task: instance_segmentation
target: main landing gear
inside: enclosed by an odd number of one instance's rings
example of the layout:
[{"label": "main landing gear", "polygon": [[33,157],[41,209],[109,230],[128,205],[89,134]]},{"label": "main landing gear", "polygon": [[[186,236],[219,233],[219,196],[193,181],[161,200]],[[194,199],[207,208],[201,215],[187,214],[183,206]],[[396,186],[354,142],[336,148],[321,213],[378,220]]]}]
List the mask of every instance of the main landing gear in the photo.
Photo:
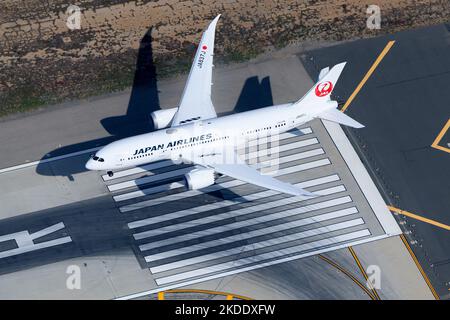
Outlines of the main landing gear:
[{"label": "main landing gear", "polygon": [[109,177],[113,177],[113,172],[111,171],[107,171],[107,173]]}]

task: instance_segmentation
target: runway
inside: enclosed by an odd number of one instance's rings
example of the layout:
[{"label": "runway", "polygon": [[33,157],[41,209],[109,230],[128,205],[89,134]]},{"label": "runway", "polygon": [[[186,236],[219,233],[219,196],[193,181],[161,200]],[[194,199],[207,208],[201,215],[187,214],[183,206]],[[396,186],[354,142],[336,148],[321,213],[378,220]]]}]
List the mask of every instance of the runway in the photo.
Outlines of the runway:
[{"label": "runway", "polygon": [[[265,161],[266,156],[259,158],[258,154],[271,154],[278,151],[279,167],[273,175],[321,195],[318,199],[306,200],[299,197],[288,197],[277,192],[256,187],[227,177],[220,178],[216,185],[200,190],[187,191],[181,176],[193,168],[189,166],[180,169],[168,160],[143,167],[115,172],[114,177],[102,176],[111,192],[120,212],[124,214],[134,238],[141,263],[150,269],[158,285],[166,285],[181,281],[224,276],[244,270],[250,270],[335,249],[357,242],[366,242],[386,235],[380,223],[375,219],[364,197],[357,193],[358,187],[347,170],[335,170],[330,164],[342,161],[333,149],[321,123],[317,121],[313,126],[280,135],[279,147],[270,148],[264,139],[252,141],[249,146],[258,150],[245,153],[245,158],[262,166],[266,161],[270,166],[270,159]],[[318,138],[320,131],[322,144]],[[348,190],[353,190],[350,196]]]},{"label": "runway", "polygon": [[[33,239],[33,244],[60,239],[69,241],[27,252],[23,252],[0,259],[0,285],[17,276],[33,276],[37,273],[53,266],[65,266],[70,263],[93,265],[93,261],[105,261],[105,255],[113,257],[119,266],[121,259],[126,259],[128,268],[106,268],[110,272],[100,277],[104,283],[112,283],[104,297],[130,298],[175,287],[206,283],[236,275],[247,276],[278,269],[290,274],[296,264],[302,264],[298,259],[398,235],[400,230],[383,202],[380,194],[339,125],[316,120],[301,128],[281,135],[277,149],[263,140],[251,142],[250,147],[240,151],[253,166],[272,173],[278,179],[291,182],[323,196],[309,200],[284,195],[225,177],[218,179],[217,184],[200,191],[185,190],[182,176],[191,167],[164,161],[117,172],[111,178],[104,174],[82,170],[84,164],[102,133],[87,130],[94,142],[80,143],[84,148],[67,148],[77,153],[69,153],[60,158],[46,157],[36,165],[32,163],[13,167],[3,166],[0,176],[0,192],[3,205],[0,223],[0,235],[10,239],[1,243],[0,254],[17,249],[20,245],[11,240],[12,235],[21,232],[31,235],[50,227],[53,232],[45,237]],[[242,85],[257,72],[264,80],[269,73],[272,83],[281,83],[288,74],[298,80],[282,85],[273,85],[273,104],[291,101],[305,92],[312,84],[296,55],[220,72],[215,83],[228,82],[227,91],[216,90],[216,107],[225,112],[230,111],[230,102],[224,107],[223,101],[242,100]],[[321,275],[321,282],[315,285],[332,291],[333,298],[346,296],[343,283],[329,283],[335,274]],[[173,100],[173,87],[182,90],[182,80],[163,85],[162,96]],[[271,166],[272,154],[280,161],[275,171]],[[287,281],[299,285],[296,281],[279,278],[273,285]],[[46,117],[60,116],[62,111],[58,109]],[[38,148],[30,148],[28,158],[37,153]],[[68,296],[72,294],[63,291],[64,281],[56,285]],[[9,154],[4,163],[12,163],[13,156]],[[83,107],[76,112],[89,112]],[[102,101],[101,105],[116,105]],[[130,259],[128,251],[136,255]],[[93,270],[103,270],[102,265]]]}]

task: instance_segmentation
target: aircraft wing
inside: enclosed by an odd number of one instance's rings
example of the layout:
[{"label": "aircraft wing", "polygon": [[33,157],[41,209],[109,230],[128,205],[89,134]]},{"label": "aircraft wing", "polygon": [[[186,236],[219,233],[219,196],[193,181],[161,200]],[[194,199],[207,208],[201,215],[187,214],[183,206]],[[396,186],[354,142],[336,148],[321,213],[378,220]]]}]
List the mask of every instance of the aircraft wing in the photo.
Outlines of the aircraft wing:
[{"label": "aircraft wing", "polygon": [[[224,163],[222,154],[212,154],[210,155],[204,154],[199,156],[192,156],[190,158],[184,158],[187,160],[198,165],[214,169],[218,173],[223,174],[242,181],[273,190],[297,196],[302,195],[302,196],[315,197],[316,195],[301,188],[288,183],[283,182],[268,175],[263,175],[254,168],[249,166],[236,154],[233,155],[234,161],[231,163]],[[235,152],[232,150],[226,150],[229,152]]]},{"label": "aircraft wing", "polygon": [[214,45],[215,29],[220,13],[209,25],[202,37],[197,50],[182,96],[178,110],[173,119],[171,127],[195,121],[208,119],[217,117],[211,98],[212,73],[213,63],[213,53]]}]

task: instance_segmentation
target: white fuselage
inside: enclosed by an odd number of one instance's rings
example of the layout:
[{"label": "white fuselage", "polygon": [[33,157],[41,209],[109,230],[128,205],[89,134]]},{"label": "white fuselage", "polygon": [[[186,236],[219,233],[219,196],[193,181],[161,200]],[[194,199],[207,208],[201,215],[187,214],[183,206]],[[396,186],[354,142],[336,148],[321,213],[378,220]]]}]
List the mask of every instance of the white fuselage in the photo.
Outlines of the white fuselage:
[{"label": "white fuselage", "polygon": [[110,170],[138,166],[155,161],[168,159],[173,160],[182,158],[184,154],[206,150],[210,152],[221,149],[225,146],[234,146],[241,141],[260,137],[271,136],[284,132],[311,120],[311,116],[301,112],[301,108],[294,108],[291,103],[274,106],[191,123],[164,129],[119,140],[109,144],[98,151],[95,156],[103,161],[89,160],[86,167],[91,170]]}]

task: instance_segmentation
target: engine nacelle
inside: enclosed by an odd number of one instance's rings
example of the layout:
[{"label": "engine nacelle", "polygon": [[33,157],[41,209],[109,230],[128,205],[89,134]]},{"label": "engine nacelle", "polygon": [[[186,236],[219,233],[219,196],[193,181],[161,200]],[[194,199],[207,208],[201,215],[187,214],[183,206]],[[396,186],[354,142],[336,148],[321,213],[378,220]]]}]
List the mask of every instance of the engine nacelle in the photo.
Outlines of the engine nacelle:
[{"label": "engine nacelle", "polygon": [[155,129],[160,129],[168,127],[171,123],[175,115],[178,110],[178,108],[170,108],[172,109],[158,110],[151,113],[151,117],[153,121]]},{"label": "engine nacelle", "polygon": [[190,190],[202,189],[211,185],[214,184],[215,180],[215,173],[213,169],[208,169],[204,168],[206,169],[195,169],[185,174],[185,179],[187,188]]}]

